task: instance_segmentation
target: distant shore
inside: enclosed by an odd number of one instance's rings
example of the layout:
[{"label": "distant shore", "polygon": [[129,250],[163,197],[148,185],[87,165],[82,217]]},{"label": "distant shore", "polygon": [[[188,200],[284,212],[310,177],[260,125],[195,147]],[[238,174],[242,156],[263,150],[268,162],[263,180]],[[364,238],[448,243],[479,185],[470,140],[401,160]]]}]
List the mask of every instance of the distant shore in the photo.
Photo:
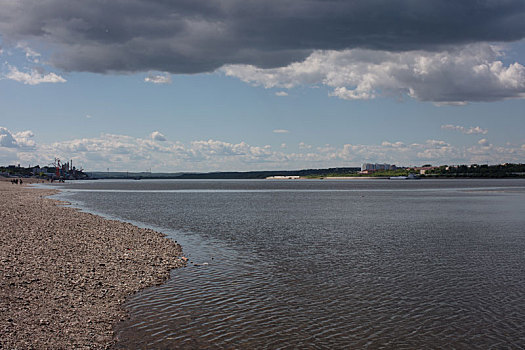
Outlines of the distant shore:
[{"label": "distant shore", "polygon": [[45,198],[57,191],[31,188],[26,186],[32,180],[24,178],[24,185],[12,184],[4,179],[0,183],[0,220],[1,224],[0,241],[0,349],[69,349],[73,348],[98,349],[109,349],[116,341],[113,331],[116,324],[127,316],[121,306],[126,297],[144,288],[161,283],[169,278],[169,270],[184,265],[179,244],[150,229],[142,229],[130,224],[104,218],[63,206],[57,201]]},{"label": "distant shore", "polygon": [[369,177],[349,176],[327,176],[325,177],[321,177],[305,178],[303,179],[314,180],[361,180],[380,179],[389,179],[389,177]]}]

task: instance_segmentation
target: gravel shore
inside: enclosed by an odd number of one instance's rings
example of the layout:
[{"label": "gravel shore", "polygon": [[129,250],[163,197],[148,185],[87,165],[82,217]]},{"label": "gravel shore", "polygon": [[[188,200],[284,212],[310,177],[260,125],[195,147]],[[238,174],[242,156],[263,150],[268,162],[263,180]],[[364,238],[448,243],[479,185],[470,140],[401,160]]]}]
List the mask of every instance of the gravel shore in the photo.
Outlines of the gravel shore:
[{"label": "gravel shore", "polygon": [[51,190],[35,189],[0,180],[0,349],[109,349],[115,344],[114,325],[127,316],[121,306],[127,296],[149,286],[159,284],[169,278],[169,271],[185,264],[180,258],[181,248],[178,244],[155,231],[81,212],[72,208],[61,206],[59,202],[43,197],[55,193]]}]

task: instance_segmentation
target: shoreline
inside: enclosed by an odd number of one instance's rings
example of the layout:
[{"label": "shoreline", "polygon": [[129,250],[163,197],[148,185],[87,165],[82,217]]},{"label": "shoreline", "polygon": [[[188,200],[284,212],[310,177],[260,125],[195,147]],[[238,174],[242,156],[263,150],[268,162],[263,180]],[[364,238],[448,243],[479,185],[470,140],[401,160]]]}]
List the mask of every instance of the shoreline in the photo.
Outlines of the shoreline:
[{"label": "shoreline", "polygon": [[7,181],[0,181],[0,220],[2,224],[0,230],[0,348],[11,349],[37,348],[42,349],[67,349],[74,348],[107,349],[113,347],[117,341],[114,331],[118,322],[127,317],[127,313],[121,306],[129,296],[145,288],[160,284],[169,278],[171,269],[186,265],[181,258],[182,250],[179,244],[156,231],[116,220],[112,220],[64,206],[57,200],[45,198],[59,191],[27,187],[28,181],[21,185],[14,185]]}]

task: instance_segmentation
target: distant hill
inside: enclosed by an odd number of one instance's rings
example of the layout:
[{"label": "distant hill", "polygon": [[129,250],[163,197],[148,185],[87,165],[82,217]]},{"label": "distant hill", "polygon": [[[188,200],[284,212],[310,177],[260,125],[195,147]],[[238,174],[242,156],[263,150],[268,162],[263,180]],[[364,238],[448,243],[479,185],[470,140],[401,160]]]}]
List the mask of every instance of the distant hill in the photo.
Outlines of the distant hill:
[{"label": "distant hill", "polygon": [[220,172],[198,173],[160,173],[138,172],[86,172],[91,179],[263,179],[272,176],[325,176],[346,175],[358,172],[362,169],[355,167],[345,167],[343,168],[311,169],[297,170],[273,171],[260,171],[238,172]]},{"label": "distant hill", "polygon": [[90,179],[164,179],[177,178],[183,173],[161,173],[139,172],[113,172],[93,171],[89,171],[85,173],[87,173]]}]

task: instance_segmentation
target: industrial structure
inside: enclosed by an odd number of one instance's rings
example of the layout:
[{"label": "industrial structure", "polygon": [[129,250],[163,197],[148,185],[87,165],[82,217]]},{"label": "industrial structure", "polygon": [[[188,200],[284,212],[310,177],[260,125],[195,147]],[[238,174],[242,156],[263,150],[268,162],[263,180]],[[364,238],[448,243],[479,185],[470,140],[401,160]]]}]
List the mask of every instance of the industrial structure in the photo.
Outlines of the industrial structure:
[{"label": "industrial structure", "polygon": [[45,179],[62,181],[67,180],[86,179],[88,176],[84,173],[82,168],[78,169],[73,166],[72,160],[62,164],[59,158],[55,158],[54,161],[47,166],[41,167],[39,165],[26,167],[11,165],[4,167],[0,167],[0,175],[7,177],[35,177]]}]

